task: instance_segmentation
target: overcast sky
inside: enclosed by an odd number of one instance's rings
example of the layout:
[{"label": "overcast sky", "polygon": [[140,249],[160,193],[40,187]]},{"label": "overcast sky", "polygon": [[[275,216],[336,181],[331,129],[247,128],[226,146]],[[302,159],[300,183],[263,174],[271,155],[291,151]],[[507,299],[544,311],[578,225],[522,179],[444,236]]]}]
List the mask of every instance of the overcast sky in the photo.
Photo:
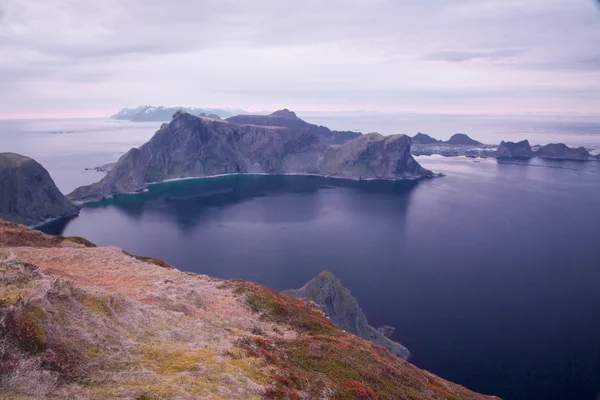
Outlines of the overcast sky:
[{"label": "overcast sky", "polygon": [[368,110],[434,113],[513,113],[600,114],[600,8],[595,0],[264,0],[0,0],[0,117],[46,116],[106,116],[122,108],[143,104],[241,108],[248,110],[290,108],[301,111]]}]

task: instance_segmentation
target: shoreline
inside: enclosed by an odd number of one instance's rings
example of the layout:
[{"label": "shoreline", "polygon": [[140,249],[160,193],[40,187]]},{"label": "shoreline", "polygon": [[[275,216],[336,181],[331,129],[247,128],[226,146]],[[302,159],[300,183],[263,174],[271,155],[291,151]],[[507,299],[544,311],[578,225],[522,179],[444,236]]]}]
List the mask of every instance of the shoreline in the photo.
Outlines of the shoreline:
[{"label": "shoreline", "polygon": [[71,201],[77,206],[82,207],[88,204],[100,203],[100,202],[113,199],[117,196],[136,195],[150,191],[149,187],[172,182],[192,180],[216,179],[231,176],[309,176],[330,179],[334,179],[358,182],[364,181],[371,182],[379,181],[384,182],[391,182],[416,181],[444,177],[445,175],[441,173],[434,173],[430,176],[412,177],[406,177],[398,179],[368,178],[363,179],[337,176],[331,176],[318,174],[298,173],[285,173],[281,174],[259,173],[231,173],[227,174],[223,174],[195,177],[172,178],[157,182],[152,182],[146,183],[144,188],[138,191],[116,194],[105,197],[99,200],[81,201]]}]

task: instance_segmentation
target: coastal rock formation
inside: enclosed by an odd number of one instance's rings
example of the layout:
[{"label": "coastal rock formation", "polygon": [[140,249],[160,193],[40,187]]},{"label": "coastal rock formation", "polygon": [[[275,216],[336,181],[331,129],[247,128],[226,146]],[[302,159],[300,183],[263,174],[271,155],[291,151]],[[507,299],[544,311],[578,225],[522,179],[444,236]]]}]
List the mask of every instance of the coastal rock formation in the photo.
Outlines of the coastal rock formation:
[{"label": "coastal rock formation", "polygon": [[73,204],[62,195],[47,171],[33,159],[13,153],[0,153],[0,219],[20,223],[31,226],[36,226],[53,219],[76,215],[79,211],[78,207]]},{"label": "coastal rock formation", "polygon": [[205,116],[212,118],[226,118],[244,111],[240,110],[221,109],[186,107],[171,107],[142,105],[134,109],[125,108],[110,117],[111,119],[122,120],[126,120],[136,122],[163,121],[170,121],[174,113],[178,111],[186,112],[194,115]]},{"label": "coastal rock formation", "polygon": [[412,144],[428,145],[432,144],[441,143],[443,142],[434,138],[426,134],[420,132],[413,136],[412,139]]},{"label": "coastal rock formation", "polygon": [[357,301],[352,295],[350,291],[342,285],[341,281],[328,271],[324,271],[301,288],[296,290],[289,290],[282,292],[285,294],[295,298],[307,298],[317,303],[332,322],[336,325],[348,332],[373,342],[386,348],[392,353],[404,359],[408,358],[410,354],[408,350],[400,344],[389,339],[386,335],[386,329],[378,330],[368,324],[366,317],[360,308]]},{"label": "coastal rock formation", "polygon": [[263,126],[283,127],[295,130],[302,130],[316,135],[321,143],[327,145],[338,145],[363,135],[359,132],[347,131],[332,131],[325,127],[308,123],[297,117],[295,113],[287,109],[283,109],[275,112],[269,115],[239,115],[226,119],[237,124],[243,124]]},{"label": "coastal rock formation", "polygon": [[97,201],[119,194],[137,192],[146,188],[146,184],[175,178],[198,177],[237,173],[257,173],[280,174],[290,173],[323,175],[357,179],[364,178],[389,179],[415,179],[433,176],[432,172],[421,167],[410,154],[410,138],[404,135],[386,136],[375,134],[364,135],[338,146],[328,146],[321,143],[321,138],[311,129],[302,128],[306,123],[287,110],[282,111],[266,118],[289,126],[263,126],[258,123],[273,123],[268,121],[254,118],[256,124],[240,124],[229,121],[204,118],[181,112],[175,114],[171,123],[163,125],[147,143],[124,154],[108,174],[98,183],[77,189],[68,196],[73,200],[82,202]]},{"label": "coastal rock formation", "polygon": [[453,145],[462,145],[469,146],[479,145],[483,144],[471,138],[467,135],[462,133],[457,133],[451,136],[451,137],[446,143]]},{"label": "coastal rock formation", "polygon": [[0,220],[0,398],[71,399],[260,399],[371,399],[490,400],[494,398],[475,393],[418,368],[375,344],[344,331],[327,319],[317,307],[250,282],[222,280],[179,271],[139,257],[134,257],[116,248],[97,247],[80,238],[54,237]]},{"label": "coastal rock formation", "polygon": [[496,158],[529,158],[534,157],[534,153],[531,148],[530,144],[528,140],[524,140],[516,143],[512,142],[508,142],[502,141],[499,146],[496,152]]},{"label": "coastal rock formation", "polygon": [[572,160],[583,161],[592,160],[595,158],[583,147],[575,148],[571,148],[562,143],[556,144],[549,144],[542,147],[534,153],[536,156],[542,158],[554,159],[567,160]]}]

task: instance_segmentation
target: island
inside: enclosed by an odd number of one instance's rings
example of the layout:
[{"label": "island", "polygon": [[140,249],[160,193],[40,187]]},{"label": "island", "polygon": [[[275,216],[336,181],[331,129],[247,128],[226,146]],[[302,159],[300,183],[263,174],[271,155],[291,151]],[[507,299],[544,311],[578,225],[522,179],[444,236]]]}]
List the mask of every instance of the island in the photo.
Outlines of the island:
[{"label": "island", "polygon": [[192,114],[212,118],[226,118],[241,113],[245,112],[241,110],[214,108],[180,107],[172,107],[158,106],[142,105],[135,108],[125,108],[110,117],[111,119],[138,122],[163,121],[170,121],[174,113],[178,111],[186,112]]},{"label": "island", "polygon": [[464,134],[455,134],[447,141],[437,140],[426,134],[419,133],[413,137],[411,152],[414,156],[423,156],[438,155],[449,157],[465,156],[473,158],[520,159],[535,158],[571,161],[595,161],[600,160],[600,154],[594,156],[585,147],[571,148],[562,143],[532,146],[527,139],[519,142],[503,141],[498,145],[484,144],[475,140]]},{"label": "island", "polygon": [[280,110],[270,115],[260,116],[239,116],[224,120],[202,117],[179,111],[175,113],[171,122],[163,125],[147,143],[124,154],[100,182],[78,188],[67,196],[72,200],[81,203],[98,201],[122,194],[134,193],[145,190],[148,184],[176,179],[250,173],[269,174],[305,174],[354,179],[369,179],[392,180],[432,178],[436,175],[419,164],[410,153],[412,139],[405,135],[384,136],[376,133],[366,134],[330,131],[326,128],[306,123],[289,110]]}]

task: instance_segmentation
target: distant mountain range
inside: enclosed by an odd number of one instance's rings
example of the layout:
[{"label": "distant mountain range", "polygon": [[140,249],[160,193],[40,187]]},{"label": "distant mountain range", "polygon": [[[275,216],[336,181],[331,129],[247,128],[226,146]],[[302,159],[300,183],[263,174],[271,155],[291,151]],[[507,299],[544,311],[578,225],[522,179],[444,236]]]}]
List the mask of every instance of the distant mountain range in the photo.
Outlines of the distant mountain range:
[{"label": "distant mountain range", "polygon": [[238,109],[205,108],[187,107],[172,107],[156,106],[142,105],[133,109],[129,108],[125,108],[110,117],[111,119],[132,121],[136,122],[155,121],[163,121],[167,122],[171,120],[174,114],[178,111],[182,111],[193,115],[219,119],[222,119],[241,114],[249,114],[248,112]]}]

